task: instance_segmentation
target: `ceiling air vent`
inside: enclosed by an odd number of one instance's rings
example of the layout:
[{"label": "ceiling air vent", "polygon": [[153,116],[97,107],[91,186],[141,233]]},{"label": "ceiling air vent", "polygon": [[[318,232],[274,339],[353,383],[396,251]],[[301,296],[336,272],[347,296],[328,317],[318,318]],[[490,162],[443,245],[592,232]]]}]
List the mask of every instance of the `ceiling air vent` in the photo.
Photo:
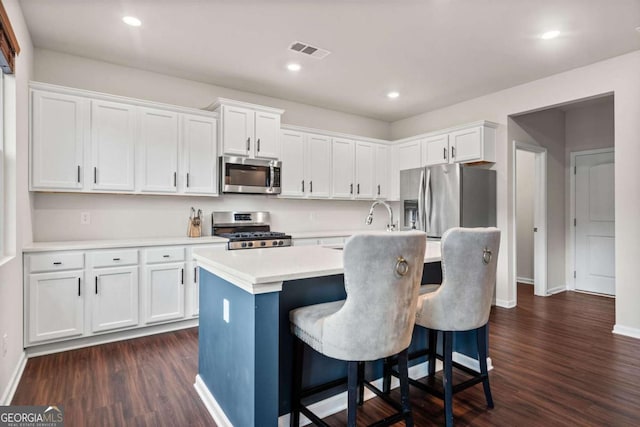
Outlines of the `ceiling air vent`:
[{"label": "ceiling air vent", "polygon": [[317,59],[321,59],[325,57],[331,53],[330,51],[313,46],[302,42],[296,41],[290,45],[289,49],[299,53],[307,55]]}]

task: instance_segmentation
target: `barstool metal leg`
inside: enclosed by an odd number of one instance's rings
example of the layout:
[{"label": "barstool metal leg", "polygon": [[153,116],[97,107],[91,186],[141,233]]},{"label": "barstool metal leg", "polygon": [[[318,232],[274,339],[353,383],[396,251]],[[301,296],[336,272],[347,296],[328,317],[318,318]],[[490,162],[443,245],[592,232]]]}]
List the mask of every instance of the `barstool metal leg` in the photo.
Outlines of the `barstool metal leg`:
[{"label": "barstool metal leg", "polygon": [[487,325],[484,326],[476,330],[479,360],[480,371],[483,379],[482,381],[485,395],[487,402],[487,406],[492,409],[494,406],[490,388],[489,381],[487,363]]},{"label": "barstool metal leg", "polygon": [[358,363],[358,389],[357,404],[361,407],[364,401],[364,374],[365,362],[361,361],[359,362]]},{"label": "barstool metal leg", "polygon": [[452,401],[453,395],[452,372],[453,365],[452,356],[452,350],[453,332],[449,331],[443,331],[443,359],[444,368],[443,377],[444,399],[445,425],[447,427],[453,427],[453,412],[452,408],[453,406]]},{"label": "barstool metal leg", "polygon": [[436,362],[437,342],[437,338],[438,332],[439,331],[430,329],[428,331],[428,376],[432,378],[435,374]]},{"label": "barstool metal leg", "polygon": [[304,353],[304,343],[296,337],[294,337],[293,368],[292,375],[291,400],[290,423],[290,427],[299,427],[300,409],[302,382],[303,359]]},{"label": "barstool metal leg", "polygon": [[410,403],[408,368],[408,349],[406,349],[398,355],[398,367],[400,384],[401,400],[402,413],[404,416],[406,427],[413,427],[413,420]]},{"label": "barstool metal leg", "polygon": [[347,426],[350,427],[356,427],[357,402],[358,386],[358,368],[359,362],[355,361],[349,361],[347,370],[348,384],[348,402],[347,415],[348,413]]}]

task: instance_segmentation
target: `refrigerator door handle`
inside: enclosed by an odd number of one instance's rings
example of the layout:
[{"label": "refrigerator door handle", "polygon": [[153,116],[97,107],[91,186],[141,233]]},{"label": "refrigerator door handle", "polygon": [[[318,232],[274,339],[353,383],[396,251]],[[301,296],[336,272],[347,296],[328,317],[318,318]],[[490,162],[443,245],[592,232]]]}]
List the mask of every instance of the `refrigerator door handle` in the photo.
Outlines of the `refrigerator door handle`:
[{"label": "refrigerator door handle", "polygon": [[428,233],[430,231],[432,220],[432,204],[431,177],[431,170],[427,167],[426,174],[424,196],[425,201],[424,226],[424,231]]},{"label": "refrigerator door handle", "polygon": [[421,230],[426,231],[425,214],[425,169],[422,169],[420,175],[418,196],[417,229]]}]

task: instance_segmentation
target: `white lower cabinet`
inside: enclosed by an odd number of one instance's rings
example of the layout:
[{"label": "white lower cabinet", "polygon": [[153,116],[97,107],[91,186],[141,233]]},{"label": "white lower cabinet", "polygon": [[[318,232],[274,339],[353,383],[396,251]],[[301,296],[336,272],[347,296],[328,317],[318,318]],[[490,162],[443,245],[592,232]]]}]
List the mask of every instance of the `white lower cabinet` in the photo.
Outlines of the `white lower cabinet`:
[{"label": "white lower cabinet", "polygon": [[185,263],[170,263],[146,266],[146,280],[145,323],[151,323],[180,319],[184,317],[184,285]]},{"label": "white lower cabinet", "polygon": [[53,272],[30,274],[28,278],[29,311],[28,324],[28,342],[33,343],[80,336],[84,335],[84,309],[85,303],[84,270]]},{"label": "white lower cabinet", "polygon": [[93,274],[93,292],[88,293],[92,295],[91,310],[92,323],[91,328],[92,332],[99,332],[138,325],[139,321],[138,310],[138,265],[132,266],[94,269]]}]

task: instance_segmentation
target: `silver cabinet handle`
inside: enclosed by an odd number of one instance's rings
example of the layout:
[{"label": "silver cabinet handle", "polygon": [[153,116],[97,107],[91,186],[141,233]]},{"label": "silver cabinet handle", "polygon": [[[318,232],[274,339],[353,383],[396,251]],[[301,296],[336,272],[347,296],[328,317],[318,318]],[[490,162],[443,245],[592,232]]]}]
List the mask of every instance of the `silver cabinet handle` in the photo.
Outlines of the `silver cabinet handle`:
[{"label": "silver cabinet handle", "polygon": [[353,183],[351,183],[350,186],[350,194],[353,194]]},{"label": "silver cabinet handle", "polygon": [[81,181],[81,167],[79,164],[77,167],[77,183],[80,183]]},{"label": "silver cabinet handle", "polygon": [[247,140],[247,146],[246,150],[249,151],[250,149],[250,137],[248,137]]},{"label": "silver cabinet handle", "polygon": [[380,195],[381,193],[381,187],[379,183],[377,186],[377,194]]},{"label": "silver cabinet handle", "polygon": [[455,153],[455,146],[452,146],[451,149],[451,158],[455,158],[456,154]]},{"label": "silver cabinet handle", "polygon": [[97,167],[94,167],[94,183],[97,183]]},{"label": "silver cabinet handle", "polygon": [[257,150],[259,153],[260,149],[260,138],[258,138],[256,143],[257,145]]},{"label": "silver cabinet handle", "polygon": [[447,148],[445,147],[443,147],[443,159],[446,160],[447,158]]},{"label": "silver cabinet handle", "polygon": [[98,278],[96,275],[95,280],[95,293],[97,296],[98,292]]},{"label": "silver cabinet handle", "polygon": [[174,172],[173,175],[174,187],[177,187],[177,172]]},{"label": "silver cabinet handle", "polygon": [[79,276],[78,281],[78,296],[81,296],[81,279]]},{"label": "silver cabinet handle", "polygon": [[313,187],[312,182],[311,180],[309,184],[310,186],[310,193],[314,192],[313,191]]},{"label": "silver cabinet handle", "polygon": [[170,258],[170,255],[163,255],[163,258]]},{"label": "silver cabinet handle", "polygon": [[184,269],[185,268],[181,269],[181,283],[183,286],[184,282]]},{"label": "silver cabinet handle", "polygon": [[186,176],[186,187],[189,187],[189,173],[187,173]]},{"label": "silver cabinet handle", "polygon": [[58,261],[54,262],[53,261],[53,265],[62,265],[62,262]]},{"label": "silver cabinet handle", "polygon": [[197,283],[197,267],[194,267],[194,283]]},{"label": "silver cabinet handle", "polygon": [[360,185],[358,182],[357,187],[357,193],[359,196],[360,192]]},{"label": "silver cabinet handle", "polygon": [[304,194],[305,188],[304,180],[301,181],[302,187],[302,191]]}]

